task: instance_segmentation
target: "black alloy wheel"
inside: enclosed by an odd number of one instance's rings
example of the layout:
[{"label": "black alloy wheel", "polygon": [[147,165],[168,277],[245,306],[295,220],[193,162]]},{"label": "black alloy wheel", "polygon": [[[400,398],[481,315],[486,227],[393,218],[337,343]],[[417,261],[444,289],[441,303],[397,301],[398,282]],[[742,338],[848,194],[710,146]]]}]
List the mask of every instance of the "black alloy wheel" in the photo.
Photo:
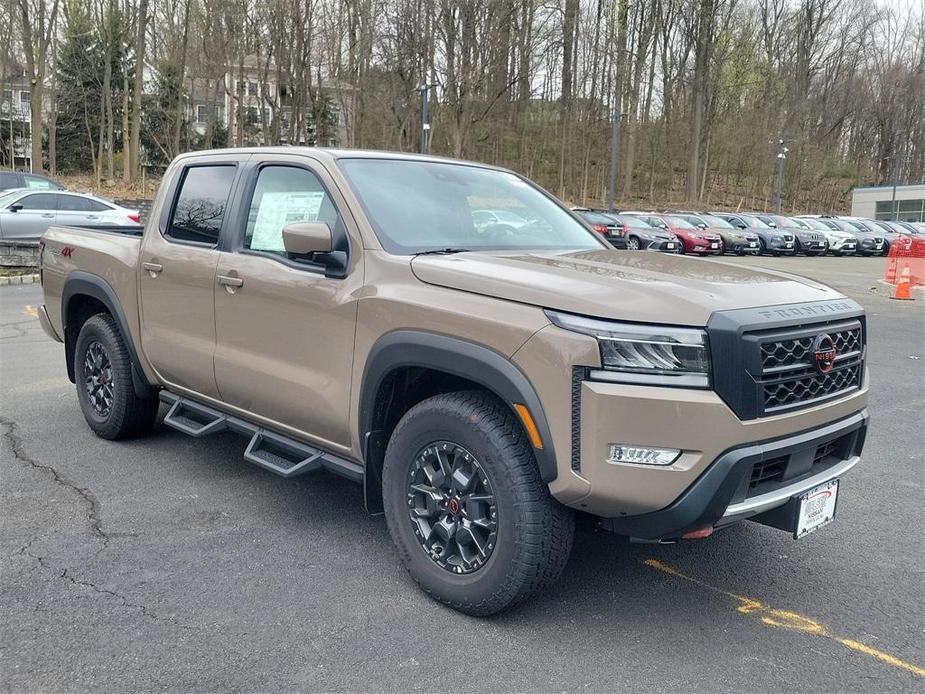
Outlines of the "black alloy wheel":
[{"label": "black alloy wheel", "polygon": [[452,573],[465,574],[478,570],[490,557],[497,541],[498,513],[489,478],[478,460],[467,450],[458,444],[448,441],[436,441],[420,450],[409,470],[408,491],[408,507],[410,522],[423,550],[435,564]]},{"label": "black alloy wheel", "polygon": [[113,373],[111,361],[108,353],[99,341],[93,341],[86,349],[84,364],[84,384],[89,402],[96,414],[102,417],[107,417],[111,410],[113,402]]}]

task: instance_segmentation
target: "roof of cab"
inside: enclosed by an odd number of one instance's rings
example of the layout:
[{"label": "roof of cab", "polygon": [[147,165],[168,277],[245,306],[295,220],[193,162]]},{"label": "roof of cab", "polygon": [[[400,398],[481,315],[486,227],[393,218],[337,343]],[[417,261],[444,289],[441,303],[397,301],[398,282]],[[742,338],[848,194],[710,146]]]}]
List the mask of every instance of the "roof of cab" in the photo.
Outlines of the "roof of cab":
[{"label": "roof of cab", "polygon": [[179,155],[177,159],[197,158],[236,153],[241,154],[262,154],[309,155],[332,163],[336,160],[350,158],[383,159],[432,162],[468,165],[504,171],[511,170],[484,163],[448,157],[393,151],[310,147],[304,146],[285,146],[276,146],[229,148],[193,151]]}]

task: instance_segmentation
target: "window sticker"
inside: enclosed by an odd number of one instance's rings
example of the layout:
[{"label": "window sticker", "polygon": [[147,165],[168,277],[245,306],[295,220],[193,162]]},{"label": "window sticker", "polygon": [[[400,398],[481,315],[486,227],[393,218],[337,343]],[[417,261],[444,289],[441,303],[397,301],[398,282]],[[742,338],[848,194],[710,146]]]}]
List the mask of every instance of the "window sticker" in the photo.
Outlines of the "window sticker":
[{"label": "window sticker", "polygon": [[253,233],[249,247],[253,250],[284,252],[282,230],[287,224],[303,221],[316,221],[325,195],[323,191],[316,192],[266,192],[261,198]]}]

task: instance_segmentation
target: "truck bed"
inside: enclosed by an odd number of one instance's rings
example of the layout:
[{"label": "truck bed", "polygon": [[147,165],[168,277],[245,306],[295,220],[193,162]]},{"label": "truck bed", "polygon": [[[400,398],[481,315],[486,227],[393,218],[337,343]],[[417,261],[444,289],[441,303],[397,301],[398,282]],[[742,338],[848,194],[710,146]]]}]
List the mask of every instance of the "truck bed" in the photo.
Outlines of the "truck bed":
[{"label": "truck bed", "polygon": [[139,330],[137,280],[137,265],[143,227],[137,226],[75,227],[51,225],[41,237],[43,245],[41,253],[42,281],[49,320],[59,335],[63,335],[63,318],[61,314],[61,303],[63,287],[66,279],[75,272],[81,272],[103,278],[117,298],[133,335],[137,335]]}]

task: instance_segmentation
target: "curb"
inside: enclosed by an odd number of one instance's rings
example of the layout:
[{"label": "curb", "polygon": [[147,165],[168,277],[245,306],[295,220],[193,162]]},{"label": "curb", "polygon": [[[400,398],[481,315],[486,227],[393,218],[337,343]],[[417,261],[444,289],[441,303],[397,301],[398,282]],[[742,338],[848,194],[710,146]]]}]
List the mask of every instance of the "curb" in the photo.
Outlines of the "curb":
[{"label": "curb", "polygon": [[0,286],[39,283],[39,273],[34,273],[32,274],[8,276],[0,277]]}]

